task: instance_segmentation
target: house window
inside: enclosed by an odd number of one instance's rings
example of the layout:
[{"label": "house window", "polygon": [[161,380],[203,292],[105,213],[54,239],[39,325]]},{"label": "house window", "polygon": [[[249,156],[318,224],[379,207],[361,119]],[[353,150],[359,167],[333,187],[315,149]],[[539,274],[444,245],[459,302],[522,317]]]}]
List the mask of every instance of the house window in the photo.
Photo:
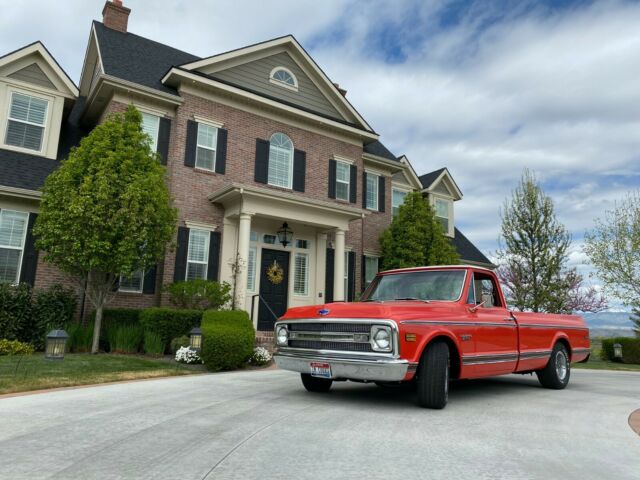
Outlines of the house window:
[{"label": "house window", "polygon": [[350,201],[350,173],[351,167],[348,163],[340,161],[336,161],[336,198],[341,200]]},{"label": "house window", "polygon": [[158,138],[160,119],[157,115],[148,114],[143,112],[142,115],[142,122],[141,126],[144,133],[145,133],[151,137],[150,148],[151,146],[152,151],[156,151],[157,149]]},{"label": "house window", "polygon": [[142,269],[139,269],[132,273],[132,275],[128,277],[121,275],[119,285],[119,291],[121,292],[142,293],[143,287],[143,283],[144,273]]},{"label": "house window", "polygon": [[443,229],[444,233],[448,235],[450,231],[450,207],[451,201],[437,198],[435,200],[435,215],[437,219],[440,223]]},{"label": "house window", "polygon": [[281,133],[276,133],[271,136],[270,141],[268,175],[268,184],[291,189],[292,185],[293,157],[293,145],[291,140],[285,135]]},{"label": "house window", "polygon": [[0,282],[18,283],[28,221],[29,213],[6,210],[0,210]]},{"label": "house window", "polygon": [[207,279],[207,272],[209,249],[210,232],[205,230],[189,229],[189,243],[187,259],[187,263],[186,280],[203,279]]},{"label": "house window", "polygon": [[296,248],[303,249],[308,249],[309,247],[309,240],[297,239],[295,244]]},{"label": "house window", "polygon": [[365,288],[368,287],[372,280],[374,279],[376,274],[379,270],[379,258],[371,256],[365,256],[365,275],[364,282]]},{"label": "house window", "polygon": [[308,295],[308,254],[304,253],[296,253],[294,259],[294,294],[304,296]]},{"label": "house window", "polygon": [[198,123],[197,146],[196,152],[195,167],[211,171],[215,171],[215,163],[217,139],[217,128],[203,123]]},{"label": "house window", "polygon": [[40,151],[42,148],[48,105],[48,101],[43,99],[15,92],[12,95],[8,118],[5,144],[31,150]]},{"label": "house window", "polygon": [[400,190],[394,189],[392,191],[392,210],[393,216],[396,216],[399,210],[400,205],[402,205],[408,192]]},{"label": "house window", "polygon": [[289,88],[297,90],[298,86],[297,80],[294,74],[289,70],[283,67],[275,67],[271,72],[270,77],[270,81],[279,85]]},{"label": "house window", "polygon": [[366,209],[377,211],[378,209],[378,188],[379,176],[375,174],[366,173]]},{"label": "house window", "polygon": [[257,249],[256,247],[250,247],[249,250],[247,264],[247,291],[255,291],[256,266]]},{"label": "house window", "polygon": [[268,244],[276,244],[277,237],[274,235],[269,234],[265,234],[263,237],[263,243]]}]

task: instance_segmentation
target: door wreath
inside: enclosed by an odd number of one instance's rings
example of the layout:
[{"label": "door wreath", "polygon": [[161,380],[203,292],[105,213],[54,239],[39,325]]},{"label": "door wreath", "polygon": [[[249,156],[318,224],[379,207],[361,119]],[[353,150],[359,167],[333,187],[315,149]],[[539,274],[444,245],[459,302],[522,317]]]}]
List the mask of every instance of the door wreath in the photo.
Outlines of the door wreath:
[{"label": "door wreath", "polygon": [[283,281],[284,277],[284,272],[281,266],[274,260],[273,264],[267,269],[266,273],[267,277],[271,283],[275,285],[279,284]]}]

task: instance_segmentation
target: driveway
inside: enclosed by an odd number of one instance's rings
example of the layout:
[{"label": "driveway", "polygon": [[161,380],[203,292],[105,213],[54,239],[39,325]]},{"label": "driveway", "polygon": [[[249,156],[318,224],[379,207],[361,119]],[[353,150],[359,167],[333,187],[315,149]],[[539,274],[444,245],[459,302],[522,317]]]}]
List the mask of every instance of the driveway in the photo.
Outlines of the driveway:
[{"label": "driveway", "polygon": [[114,478],[185,479],[339,479],[348,478],[381,479],[411,478],[482,479],[510,478],[525,479],[640,479],[640,437],[627,425],[629,413],[640,407],[640,374],[573,370],[570,386],[564,392],[541,389],[535,377],[512,376],[454,384],[448,407],[440,412],[416,408],[413,391],[406,389],[382,389],[372,385],[337,383],[329,394],[311,394],[304,391],[296,374],[277,370],[256,371],[173,378],[62,391],[0,399],[0,478],[110,479]]}]

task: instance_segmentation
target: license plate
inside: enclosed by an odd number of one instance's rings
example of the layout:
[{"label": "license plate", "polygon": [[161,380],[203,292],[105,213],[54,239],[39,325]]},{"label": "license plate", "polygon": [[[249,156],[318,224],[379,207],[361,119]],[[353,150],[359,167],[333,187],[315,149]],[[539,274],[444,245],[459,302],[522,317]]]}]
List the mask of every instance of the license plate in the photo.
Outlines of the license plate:
[{"label": "license plate", "polygon": [[310,362],[310,372],[311,376],[315,377],[326,378],[331,378],[331,369],[330,364],[326,363]]}]

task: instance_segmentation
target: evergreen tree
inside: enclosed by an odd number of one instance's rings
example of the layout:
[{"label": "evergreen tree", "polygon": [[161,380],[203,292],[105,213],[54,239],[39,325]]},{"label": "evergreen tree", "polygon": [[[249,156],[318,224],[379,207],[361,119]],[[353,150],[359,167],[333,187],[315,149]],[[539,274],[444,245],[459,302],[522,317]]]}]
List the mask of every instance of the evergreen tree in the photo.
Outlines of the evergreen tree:
[{"label": "evergreen tree", "polygon": [[629,319],[633,322],[634,326],[634,331],[636,335],[636,336],[640,338],[640,306],[636,306],[632,309],[632,313]]}]

